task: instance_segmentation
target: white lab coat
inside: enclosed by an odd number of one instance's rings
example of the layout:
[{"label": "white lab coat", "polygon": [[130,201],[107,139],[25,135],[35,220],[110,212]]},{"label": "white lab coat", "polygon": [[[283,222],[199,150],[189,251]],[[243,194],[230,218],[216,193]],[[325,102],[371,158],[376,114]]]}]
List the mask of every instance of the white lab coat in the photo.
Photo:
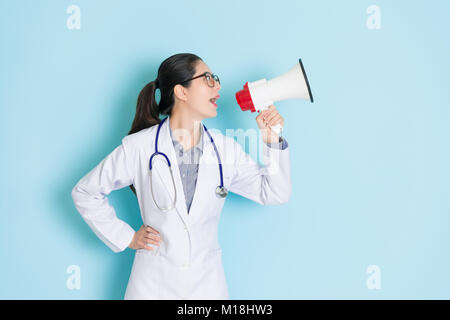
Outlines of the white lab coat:
[{"label": "white lab coat", "polygon": [[[163,212],[158,209],[152,199],[149,181],[149,159],[155,150],[156,125],[125,137],[121,144],[76,184],[72,191],[72,197],[76,207],[82,217],[100,239],[116,253],[125,250],[132,240],[135,230],[125,222],[117,217],[114,208],[109,204],[107,196],[111,191],[134,185],[143,222],[159,231],[162,239],[160,246],[154,251],[136,250],[133,264],[124,299],[229,299],[228,291],[222,261],[222,254],[218,239],[218,225],[225,198],[218,198],[214,191],[220,183],[218,161],[212,144],[206,131],[203,136],[203,154],[200,159],[196,188],[191,208],[188,214],[175,151],[170,135],[167,119],[162,126],[159,135],[158,150],[165,153],[171,162],[177,194],[176,208],[168,212]],[[223,165],[224,185],[229,191],[243,196],[264,205],[285,203],[290,199],[291,191],[289,148],[282,150],[269,147],[263,142],[263,164],[262,168],[250,157],[234,139],[223,135],[215,130],[209,130],[219,151]],[[171,202],[174,194],[169,170],[160,157],[153,161],[153,188],[156,200],[160,206],[167,207]]]}]

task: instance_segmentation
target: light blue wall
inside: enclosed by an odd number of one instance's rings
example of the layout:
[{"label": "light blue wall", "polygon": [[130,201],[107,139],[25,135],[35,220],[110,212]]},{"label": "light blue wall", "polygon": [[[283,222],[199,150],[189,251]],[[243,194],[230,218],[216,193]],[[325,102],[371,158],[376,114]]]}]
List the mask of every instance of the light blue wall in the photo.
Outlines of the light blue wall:
[{"label": "light blue wall", "polygon": [[[159,64],[170,55],[180,52],[196,52],[221,78],[222,86],[218,117],[206,120],[206,126],[213,128],[256,128],[255,114],[241,112],[233,95],[245,82],[274,77],[289,70],[301,57],[305,65],[315,98],[314,104],[301,101],[283,101],[276,105],[285,119],[284,135],[288,140],[291,154],[294,195],[289,203],[279,206],[262,206],[235,195],[229,197],[222,213],[219,236],[231,299],[335,299],[450,298],[450,217],[449,125],[450,72],[449,1],[219,1],[0,1],[0,134],[2,154],[0,158],[0,298],[49,299],[122,299],[134,257],[131,248],[116,255],[100,241],[83,221],[73,205],[70,192],[75,183],[117,146],[130,127],[138,93],[147,83],[155,78]],[[141,224],[138,205],[132,192],[127,188],[111,193],[110,200],[120,217],[137,229]],[[81,290],[68,290],[66,268],[75,264],[81,269]],[[81,8],[81,29],[70,30],[65,26],[69,15],[66,10],[71,3]],[[378,5],[381,11],[381,29],[370,30],[366,24],[369,5]],[[365,282],[372,276],[366,271],[369,265],[379,266],[381,289],[369,289]]]}]

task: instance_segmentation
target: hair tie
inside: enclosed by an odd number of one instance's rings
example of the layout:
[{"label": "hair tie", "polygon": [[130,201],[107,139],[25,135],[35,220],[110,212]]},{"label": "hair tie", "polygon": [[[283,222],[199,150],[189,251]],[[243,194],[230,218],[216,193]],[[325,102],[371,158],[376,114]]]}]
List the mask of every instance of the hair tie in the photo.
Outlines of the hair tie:
[{"label": "hair tie", "polygon": [[154,80],[155,86],[155,88],[159,88],[159,83],[158,79],[156,79]]}]

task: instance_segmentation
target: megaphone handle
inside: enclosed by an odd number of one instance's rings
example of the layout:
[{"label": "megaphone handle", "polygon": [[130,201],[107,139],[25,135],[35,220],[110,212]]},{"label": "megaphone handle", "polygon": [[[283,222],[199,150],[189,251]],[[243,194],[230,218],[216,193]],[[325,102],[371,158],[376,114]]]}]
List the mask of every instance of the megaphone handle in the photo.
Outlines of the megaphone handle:
[{"label": "megaphone handle", "polygon": [[272,126],[271,125],[270,129],[275,132],[279,137],[282,131],[282,127],[281,124],[276,124],[278,125]]}]

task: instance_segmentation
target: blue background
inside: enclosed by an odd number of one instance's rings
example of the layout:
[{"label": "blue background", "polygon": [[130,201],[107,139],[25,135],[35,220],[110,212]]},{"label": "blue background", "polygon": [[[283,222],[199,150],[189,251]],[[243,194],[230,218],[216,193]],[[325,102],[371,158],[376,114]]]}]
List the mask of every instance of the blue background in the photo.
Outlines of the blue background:
[{"label": "blue background", "polygon": [[[134,118],[137,96],[142,88],[155,77],[160,63],[170,55],[181,52],[192,52],[200,56],[222,80],[218,117],[204,121],[209,128],[257,128],[254,114],[241,112],[233,96],[246,82],[281,75],[302,57],[316,102],[283,101],[276,104],[285,121],[284,135],[289,143],[292,164],[293,196],[289,203],[278,206],[262,206],[232,193],[223,210],[219,229],[225,270],[231,299],[450,299],[450,217],[450,146],[449,142],[450,30],[449,1],[209,1],[0,1],[0,111],[1,148],[0,167],[0,299],[122,299],[132,266],[133,249],[115,254],[98,239],[76,211],[70,193],[75,183],[116,147],[127,133]],[[142,223],[137,202],[130,188],[112,192],[109,197],[119,216],[137,230]],[[370,15],[365,11],[373,3],[381,8],[381,30],[369,30],[365,24]],[[381,289],[371,290],[366,286],[368,265],[378,265],[381,271]],[[70,15],[66,11],[71,3],[81,8],[81,29],[69,30],[65,24]],[[66,286],[70,264],[81,267],[81,290],[69,290]]]}]

